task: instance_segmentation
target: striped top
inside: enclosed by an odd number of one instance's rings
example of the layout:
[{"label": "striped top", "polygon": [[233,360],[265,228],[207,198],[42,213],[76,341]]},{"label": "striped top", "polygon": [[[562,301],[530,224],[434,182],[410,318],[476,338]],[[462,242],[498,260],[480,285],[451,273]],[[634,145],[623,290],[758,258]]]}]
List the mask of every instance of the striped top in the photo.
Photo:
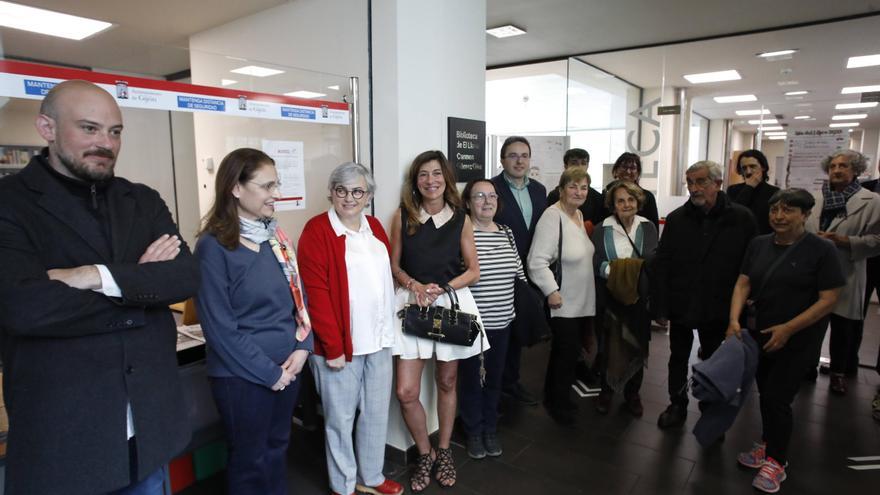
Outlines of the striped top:
[{"label": "striped top", "polygon": [[516,250],[511,244],[506,227],[498,225],[502,229],[495,232],[474,231],[477,252],[480,270],[480,278],[478,283],[470,287],[486,330],[501,330],[508,326],[515,316],[514,303],[514,276],[525,280],[522,264]]}]

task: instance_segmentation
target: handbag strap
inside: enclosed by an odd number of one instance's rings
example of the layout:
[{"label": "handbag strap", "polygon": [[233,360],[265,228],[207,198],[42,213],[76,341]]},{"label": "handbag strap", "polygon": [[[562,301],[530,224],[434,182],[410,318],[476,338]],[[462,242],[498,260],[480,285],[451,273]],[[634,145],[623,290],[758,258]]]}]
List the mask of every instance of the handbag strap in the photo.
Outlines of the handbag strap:
[{"label": "handbag strap", "polygon": [[460,306],[457,294],[455,290],[448,283],[442,288],[448,296],[451,304],[451,309],[457,312],[460,311]]},{"label": "handbag strap", "polygon": [[642,258],[641,252],[639,250],[632,239],[629,235],[626,229],[622,224],[616,213],[613,216],[623,231],[627,239],[630,243],[632,247],[638,258]]},{"label": "handbag strap", "polygon": [[764,276],[760,285],[757,291],[755,291],[753,296],[748,298],[752,300],[757,300],[773,273],[796,247],[809,235],[806,233],[781,254],[770,266],[764,273]]},{"label": "handbag strap", "polygon": [[562,271],[562,262],[561,260],[563,244],[563,219],[560,215],[560,220],[558,230],[557,260],[553,272],[554,278],[560,291],[562,287],[562,280],[563,276]]}]

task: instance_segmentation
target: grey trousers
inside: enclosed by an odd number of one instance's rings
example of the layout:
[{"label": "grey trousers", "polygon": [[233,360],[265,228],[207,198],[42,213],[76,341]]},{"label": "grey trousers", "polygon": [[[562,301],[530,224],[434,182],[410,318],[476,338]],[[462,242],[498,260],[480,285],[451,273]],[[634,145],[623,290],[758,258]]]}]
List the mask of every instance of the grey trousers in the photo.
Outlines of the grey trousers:
[{"label": "grey trousers", "polygon": [[[325,357],[314,355],[310,357],[309,364],[315,379],[316,387],[322,401],[325,421],[325,448],[331,491],[342,494],[354,493],[356,483],[372,487],[381,484],[384,480],[383,469],[392,380],[392,362],[391,349],[387,348],[371,354],[356,356],[340,371],[327,367]],[[355,415],[360,410],[355,426]]]}]

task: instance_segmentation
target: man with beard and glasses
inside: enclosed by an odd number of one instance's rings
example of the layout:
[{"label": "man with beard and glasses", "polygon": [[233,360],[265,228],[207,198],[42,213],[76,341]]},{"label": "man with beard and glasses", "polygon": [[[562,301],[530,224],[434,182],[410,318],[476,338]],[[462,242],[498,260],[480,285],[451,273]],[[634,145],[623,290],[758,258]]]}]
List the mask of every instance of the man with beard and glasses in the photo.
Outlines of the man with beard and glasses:
[{"label": "man with beard and glasses", "polygon": [[671,403],[658,419],[658,425],[661,429],[682,425],[686,421],[688,400],[687,386],[688,364],[694,337],[693,330],[697,330],[704,359],[708,359],[723,341],[727,329],[731,296],[738,277],[741,261],[748,245],[757,232],[757,223],[751,211],[740,205],[733,203],[721,189],[723,170],[716,162],[700,161],[690,166],[686,171],[687,188],[690,195],[689,201],[669,214],[656,252],[653,282],[655,295],[654,308],[658,322],[670,322],[669,339],[671,352],[668,363],[668,390]]},{"label": "man with beard and glasses", "polygon": [[5,483],[5,494],[162,494],[167,462],[187,445],[191,433],[178,375],[175,347],[176,325],[167,305],[193,296],[199,285],[199,264],[180,237],[168,209],[156,190],[113,176],[123,128],[121,111],[110,94],[89,82],[73,80],[57,84],[44,99],[35,123],[38,133],[49,145],[19,173],[0,181],[0,337],[9,428]]}]

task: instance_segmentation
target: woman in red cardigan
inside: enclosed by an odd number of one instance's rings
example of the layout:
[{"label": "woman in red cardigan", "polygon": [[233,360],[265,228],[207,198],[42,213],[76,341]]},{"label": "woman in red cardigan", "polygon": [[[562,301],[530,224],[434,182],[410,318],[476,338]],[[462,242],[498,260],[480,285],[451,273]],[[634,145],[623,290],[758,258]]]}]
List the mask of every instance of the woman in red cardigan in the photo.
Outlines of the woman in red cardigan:
[{"label": "woman in red cardigan", "polygon": [[[309,362],[324,407],[327,461],[331,491],[338,494],[349,494],[355,491],[380,495],[403,493],[402,485],[384,477],[382,472],[392,383],[392,362],[391,347],[394,341],[394,291],[390,265],[388,238],[380,223],[362,212],[373,196],[375,184],[368,170],[357,163],[343,163],[330,174],[329,185],[331,209],[309,220],[302,233],[298,247],[300,272],[308,297],[308,306],[315,338],[314,353]],[[356,436],[356,451],[352,441],[353,429]],[[358,409],[357,428],[353,424]]]}]

